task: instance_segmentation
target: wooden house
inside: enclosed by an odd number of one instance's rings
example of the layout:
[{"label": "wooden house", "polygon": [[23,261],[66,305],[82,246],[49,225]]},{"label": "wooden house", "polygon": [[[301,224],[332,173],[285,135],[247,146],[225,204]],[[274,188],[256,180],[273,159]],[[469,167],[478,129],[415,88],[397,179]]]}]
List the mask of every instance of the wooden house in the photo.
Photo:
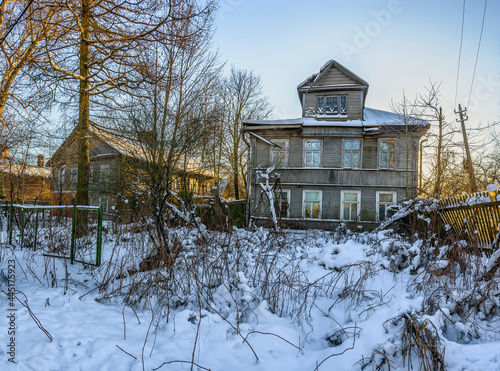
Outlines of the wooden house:
[{"label": "wooden house", "polygon": [[[132,140],[98,128],[92,124],[90,128],[89,149],[90,171],[89,198],[90,205],[101,206],[105,213],[113,213],[119,203],[127,202],[127,193],[132,189],[147,188],[141,182],[140,170],[148,154],[146,137],[138,136],[137,140]],[[78,167],[77,140],[77,127],[73,131],[53,155],[49,161],[52,171],[52,205],[73,205],[76,199]],[[185,156],[178,156],[178,162],[172,174],[173,191],[184,191],[195,196],[208,196],[214,184],[212,173],[197,159]]]},{"label": "wooden house", "polygon": [[45,167],[43,155],[38,155],[37,160],[37,166],[27,164],[26,161],[17,161],[9,156],[9,147],[0,148],[0,201],[6,202],[35,204],[45,204],[49,203],[50,197],[50,180],[51,170]]},{"label": "wooden house", "polygon": [[[302,109],[302,118],[279,120],[247,120],[243,122],[245,137],[249,139],[250,155],[249,209],[255,222],[262,223],[273,219],[272,202],[275,216],[284,224],[297,227],[332,228],[342,221],[352,221],[374,224],[387,218],[390,207],[408,198],[415,197],[417,192],[417,165],[419,139],[430,128],[427,122],[411,117],[365,107],[368,90],[368,83],[332,59],[324,65],[321,70],[298,85],[297,90]],[[273,191],[269,192],[270,184]]]}]

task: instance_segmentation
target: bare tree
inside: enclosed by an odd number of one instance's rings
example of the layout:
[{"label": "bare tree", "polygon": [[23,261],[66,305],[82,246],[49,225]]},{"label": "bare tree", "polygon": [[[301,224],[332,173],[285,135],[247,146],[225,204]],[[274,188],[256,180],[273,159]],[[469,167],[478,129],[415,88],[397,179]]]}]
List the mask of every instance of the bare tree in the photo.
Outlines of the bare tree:
[{"label": "bare tree", "polygon": [[266,119],[271,115],[272,108],[267,98],[263,94],[260,77],[254,75],[252,71],[243,70],[239,70],[233,67],[225,81],[223,92],[224,112],[223,111],[224,134],[224,159],[231,175],[235,199],[241,199],[240,188],[243,185],[246,189],[246,147],[241,137],[242,121],[248,119]]},{"label": "bare tree", "polygon": [[131,164],[125,164],[124,168],[130,172],[123,177],[134,180],[120,185],[127,190],[134,202],[140,202],[139,216],[149,226],[152,218],[154,228],[149,228],[155,249],[162,256],[155,260],[171,263],[175,260],[175,254],[166,231],[171,214],[195,225],[197,221],[188,204],[189,199],[180,196],[189,194],[191,190],[187,180],[197,176],[204,179],[203,171],[208,173],[198,159],[202,154],[205,134],[211,130],[211,123],[214,118],[215,101],[221,67],[216,54],[210,52],[213,23],[213,9],[198,8],[193,3],[192,7],[173,9],[171,15],[177,21],[165,23],[156,31],[169,36],[163,40],[159,38],[148,45],[139,45],[141,52],[136,58],[136,66],[132,78],[143,81],[126,103],[129,109],[111,112],[107,120],[113,122],[115,134],[135,143],[138,149]]},{"label": "bare tree", "polygon": [[91,117],[98,118],[103,109],[115,108],[124,109],[124,96],[133,95],[135,90],[143,81],[134,80],[137,59],[145,44],[170,37],[159,30],[162,25],[168,23],[175,24],[177,21],[175,9],[190,9],[194,1],[178,1],[160,2],[141,0],[100,1],[80,0],[70,0],[60,4],[57,14],[57,36],[46,33],[49,41],[46,46],[44,68],[53,74],[60,92],[74,102],[78,101],[78,135],[79,146],[78,157],[77,204],[89,204],[89,124]]},{"label": "bare tree", "polygon": [[29,115],[34,112],[39,120],[42,109],[47,108],[47,98],[51,97],[50,89],[44,89],[43,83],[33,77],[34,62],[41,57],[42,51],[47,40],[46,35],[51,33],[54,28],[53,19],[58,8],[55,3],[45,1],[29,2],[18,0],[0,1],[0,147],[11,147],[17,145],[21,139],[26,138],[24,126],[32,126]]}]

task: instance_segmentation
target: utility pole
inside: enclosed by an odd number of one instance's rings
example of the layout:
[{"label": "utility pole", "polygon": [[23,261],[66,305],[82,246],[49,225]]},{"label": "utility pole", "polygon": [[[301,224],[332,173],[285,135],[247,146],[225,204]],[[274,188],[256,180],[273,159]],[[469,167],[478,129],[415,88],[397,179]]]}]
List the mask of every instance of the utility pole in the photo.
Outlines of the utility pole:
[{"label": "utility pole", "polygon": [[466,113],[466,108],[462,109],[460,103],[458,107],[458,112],[456,111],[454,112],[460,114],[460,119],[456,122],[461,122],[461,126],[462,130],[464,144],[466,152],[466,168],[468,173],[469,179],[470,192],[477,192],[477,187],[470,153],[464,121],[469,118],[463,113]]}]

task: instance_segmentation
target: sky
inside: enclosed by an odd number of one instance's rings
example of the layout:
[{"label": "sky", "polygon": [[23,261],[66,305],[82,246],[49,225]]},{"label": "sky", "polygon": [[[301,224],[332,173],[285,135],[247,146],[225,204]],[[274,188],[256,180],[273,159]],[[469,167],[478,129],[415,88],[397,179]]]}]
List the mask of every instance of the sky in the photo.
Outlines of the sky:
[{"label": "sky", "polygon": [[459,74],[457,78],[462,21],[463,0],[384,0],[355,0],[349,1],[315,0],[221,0],[214,38],[214,44],[228,68],[249,69],[261,77],[264,90],[274,108],[274,119],[301,117],[301,111],[296,89],[297,85],[316,72],[330,59],[335,60],[368,82],[370,86],[366,103],[368,107],[390,111],[390,101],[401,102],[404,93],[410,99],[425,92],[432,82],[439,84],[444,113],[450,122],[459,117],[453,112],[459,105],[468,107],[469,119],[467,123],[471,127],[500,120],[500,21],[500,0],[489,0],[487,4],[483,33],[472,90],[471,86],[481,30],[484,7],[484,0],[465,1],[464,29]]}]

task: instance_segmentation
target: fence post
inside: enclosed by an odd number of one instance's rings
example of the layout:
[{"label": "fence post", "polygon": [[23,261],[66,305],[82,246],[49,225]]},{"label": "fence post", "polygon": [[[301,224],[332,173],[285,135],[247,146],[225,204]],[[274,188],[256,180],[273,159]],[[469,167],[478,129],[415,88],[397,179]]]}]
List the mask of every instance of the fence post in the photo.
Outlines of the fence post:
[{"label": "fence post", "polygon": [[76,202],[73,206],[72,222],[72,226],[71,243],[70,258],[71,264],[73,264],[75,259],[76,236],[77,215],[77,211]]},{"label": "fence post", "polygon": [[12,245],[12,238],[13,222],[13,218],[14,210],[12,200],[10,206],[9,224],[9,245]]},{"label": "fence post", "polygon": [[21,247],[25,248],[24,247],[24,217],[25,217],[24,213],[24,209],[25,208],[21,207],[21,240]]},{"label": "fence post", "polygon": [[101,264],[102,243],[102,226],[103,216],[102,205],[98,210],[97,231],[97,238],[96,259],[96,265],[99,267]]}]

